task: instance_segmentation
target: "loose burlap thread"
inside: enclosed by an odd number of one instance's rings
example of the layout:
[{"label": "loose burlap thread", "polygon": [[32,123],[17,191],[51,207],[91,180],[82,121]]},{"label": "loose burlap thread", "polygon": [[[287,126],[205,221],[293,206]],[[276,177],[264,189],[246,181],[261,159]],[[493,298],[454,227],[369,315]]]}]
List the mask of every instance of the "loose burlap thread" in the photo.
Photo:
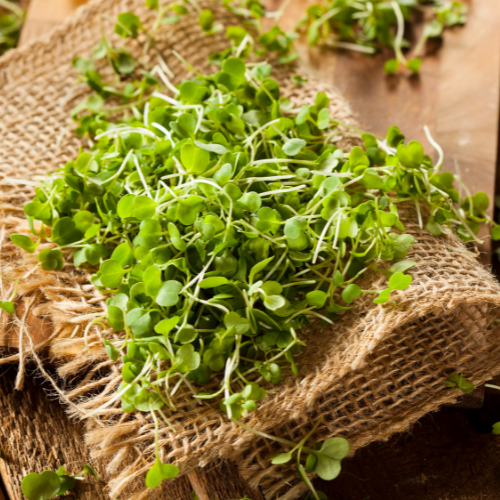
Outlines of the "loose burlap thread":
[{"label": "loose burlap thread", "polygon": [[[324,421],[314,436],[318,441],[333,436],[344,436],[354,449],[404,430],[424,414],[456,399],[458,391],[444,388],[444,379],[452,370],[461,370],[476,384],[497,374],[499,358],[497,308],[500,304],[500,286],[455,236],[434,237],[417,225],[414,207],[406,206],[402,216],[408,232],[417,240],[408,257],[418,262],[410,272],[415,280],[409,289],[399,293],[387,307],[372,304],[373,297],[365,296],[332,327],[322,328],[315,323],[304,335],[308,345],[298,359],[299,377],[287,377],[281,385],[273,387],[261,406],[244,421],[258,431],[299,441],[320,417]],[[33,181],[76,157],[82,142],[74,134],[69,112],[87,94],[84,86],[73,84],[76,76],[70,64],[72,56],[88,56],[100,38],[100,21],[109,33],[111,24],[101,13],[112,17],[129,10],[138,14],[147,26],[154,14],[143,6],[143,0],[94,1],[45,39],[9,53],[0,60],[0,146],[2,250],[1,255],[2,274],[12,277],[22,277],[34,267],[37,258],[20,251],[7,240],[12,232],[30,233],[21,208],[33,195],[33,186],[13,183],[12,178]],[[118,334],[90,327],[86,350],[82,335],[89,322],[105,310],[104,298],[90,283],[88,274],[67,264],[61,272],[37,270],[20,283],[16,318],[2,314],[0,331],[4,337],[19,338],[20,354],[2,360],[18,361],[31,353],[23,328],[23,318],[33,330],[48,330],[52,361],[58,363],[60,376],[72,382],[72,389],[61,394],[70,414],[87,422],[87,441],[95,458],[108,460],[110,496],[134,499],[160,497],[162,491],[144,491],[143,478],[153,459],[154,423],[150,416],[136,412],[129,415],[122,413],[118,402],[110,403],[121,380],[120,365],[108,359],[101,340]],[[161,460],[178,463],[183,473],[219,458],[237,460],[241,474],[254,486],[260,485],[267,498],[295,499],[304,489],[289,466],[270,466],[269,456],[282,450],[281,445],[250,433],[229,422],[215,404],[197,402],[185,391],[176,397],[177,413],[168,415],[178,431],[175,435],[165,424],[160,429]],[[199,71],[208,73],[207,55],[228,46],[223,34],[204,35],[191,13],[179,23],[160,30],[157,48],[178,82],[188,73],[171,51],[176,50]],[[331,116],[340,121],[355,124],[346,101],[332,88],[311,79],[303,88],[291,84],[289,70],[274,71],[285,94],[297,105],[313,102],[316,91],[326,91],[331,98]],[[238,22],[220,5],[204,0],[199,3],[202,8],[210,7],[225,27]],[[363,286],[375,289],[385,286],[382,277],[368,276]],[[337,139],[340,147],[357,143],[344,128]],[[154,66],[156,55],[153,49],[143,56],[146,65]],[[3,281],[0,300],[6,300],[12,287]],[[141,54],[141,39],[128,47],[136,56]]]}]

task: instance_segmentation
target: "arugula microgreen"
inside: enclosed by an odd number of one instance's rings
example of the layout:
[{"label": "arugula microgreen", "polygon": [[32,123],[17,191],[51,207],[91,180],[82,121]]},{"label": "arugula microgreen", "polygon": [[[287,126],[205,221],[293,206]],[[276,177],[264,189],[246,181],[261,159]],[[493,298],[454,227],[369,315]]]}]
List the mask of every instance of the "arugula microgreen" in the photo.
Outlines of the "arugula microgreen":
[{"label": "arugula microgreen", "polygon": [[83,480],[86,473],[99,481],[99,477],[92,467],[86,464],[81,473],[76,475],[67,471],[64,465],[55,472],[50,470],[43,471],[42,473],[31,473],[25,476],[21,483],[21,488],[24,495],[28,500],[49,500],[58,496],[62,495],[76,487],[77,481]]}]

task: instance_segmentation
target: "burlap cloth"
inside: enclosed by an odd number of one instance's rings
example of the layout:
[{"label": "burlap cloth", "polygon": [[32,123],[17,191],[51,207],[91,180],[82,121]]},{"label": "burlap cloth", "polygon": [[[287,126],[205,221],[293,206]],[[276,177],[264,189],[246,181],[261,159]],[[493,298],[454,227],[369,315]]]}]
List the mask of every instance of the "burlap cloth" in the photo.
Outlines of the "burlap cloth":
[{"label": "burlap cloth", "polygon": [[[403,212],[407,231],[417,238],[409,257],[418,263],[410,272],[415,282],[386,307],[374,305],[369,295],[332,328],[311,327],[306,334],[308,346],[298,358],[300,373],[272,390],[256,412],[247,418],[248,425],[265,432],[298,441],[321,416],[324,422],[315,434],[318,441],[331,436],[344,436],[355,449],[408,428],[419,417],[458,397],[460,391],[444,388],[444,380],[451,371],[460,370],[477,385],[500,372],[496,306],[500,305],[500,287],[489,273],[455,236],[436,238],[418,227],[412,207]],[[76,76],[70,62],[75,55],[88,56],[100,38],[100,13],[113,17],[127,9],[136,12],[148,25],[154,15],[144,7],[144,0],[95,0],[47,37],[0,58],[0,151],[2,248],[1,260],[4,276],[23,276],[37,261],[8,242],[10,232],[29,232],[21,207],[33,196],[33,187],[10,182],[9,178],[33,180],[75,158],[82,143],[72,132],[74,126],[69,117],[70,110],[85,96],[85,87],[73,84]],[[143,477],[152,460],[154,424],[150,416],[137,412],[126,416],[116,403],[95,413],[95,409],[112,398],[120,379],[120,366],[107,358],[100,339],[115,333],[90,330],[91,354],[83,348],[82,330],[105,306],[102,298],[89,282],[88,275],[69,264],[60,272],[37,271],[21,284],[16,316],[2,315],[2,335],[20,335],[20,356],[10,358],[16,362],[31,353],[30,329],[38,322],[50,338],[52,361],[58,363],[60,376],[67,378],[74,389],[60,395],[76,418],[87,417],[87,439],[94,457],[107,460],[111,498],[158,498],[163,490],[145,491]],[[179,464],[183,473],[219,457],[236,460],[242,475],[254,486],[260,485],[267,498],[296,498],[304,489],[290,466],[270,466],[269,455],[282,450],[281,446],[232,425],[214,405],[196,402],[190,395],[182,394],[176,400],[179,412],[170,417],[179,432],[175,435],[163,424],[160,441],[162,460]],[[226,46],[224,34],[204,35],[196,22],[196,15],[187,15],[179,23],[160,29],[158,48],[178,81],[187,73],[172,51],[176,50],[200,71],[208,71],[207,55]],[[348,105],[336,91],[312,80],[302,88],[290,82],[290,74],[283,71],[277,74],[285,94],[298,104],[314,100],[315,92],[327,90],[332,99],[331,115],[340,121],[355,123]],[[226,10],[205,0],[198,5],[215,9],[217,20],[227,26],[237,22]],[[383,278],[368,278],[363,287],[383,287]],[[338,144],[346,146],[355,142],[345,131]],[[3,282],[1,300],[7,300],[11,284]],[[101,19],[107,33],[112,33],[112,21]],[[139,55],[140,43],[132,42],[128,49]],[[155,64],[155,53],[146,54],[146,64]]]}]

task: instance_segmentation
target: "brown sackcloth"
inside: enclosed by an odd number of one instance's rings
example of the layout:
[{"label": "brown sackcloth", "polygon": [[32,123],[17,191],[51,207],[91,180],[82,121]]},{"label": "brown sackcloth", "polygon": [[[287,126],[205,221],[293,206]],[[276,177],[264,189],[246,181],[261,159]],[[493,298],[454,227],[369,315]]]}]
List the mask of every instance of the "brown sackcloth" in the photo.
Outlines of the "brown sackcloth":
[{"label": "brown sackcloth", "polygon": [[[413,207],[405,207],[403,219],[408,230],[417,240],[408,257],[418,262],[410,272],[415,282],[385,307],[372,304],[373,296],[366,296],[333,327],[322,329],[316,324],[305,335],[308,345],[297,360],[301,369],[298,377],[287,376],[283,384],[273,388],[257,410],[245,420],[247,424],[262,432],[298,441],[321,416],[323,421],[314,438],[319,441],[331,436],[345,436],[354,449],[404,430],[423,415],[456,398],[460,391],[444,388],[444,380],[451,371],[460,370],[477,385],[499,372],[499,357],[497,308],[500,304],[500,286],[456,237],[435,237],[418,227]],[[12,232],[29,233],[21,208],[33,195],[33,188],[8,179],[34,180],[77,156],[80,145],[86,146],[73,133],[73,123],[68,117],[71,109],[86,95],[84,85],[74,85],[75,76],[70,59],[76,55],[88,56],[100,38],[100,13],[115,18],[118,13],[129,10],[136,12],[147,26],[152,24],[154,14],[144,7],[144,0],[95,0],[46,38],[9,53],[0,60],[0,150],[2,247],[1,254],[2,273],[10,277],[22,276],[35,266],[36,258],[18,250],[7,239]],[[154,422],[148,414],[124,414],[113,397],[120,382],[120,364],[108,360],[100,339],[118,334],[91,326],[87,339],[90,350],[84,348],[83,329],[105,309],[103,299],[90,283],[87,274],[67,264],[62,272],[37,271],[20,283],[17,318],[3,314],[0,334],[20,336],[20,355],[10,359],[17,362],[33,352],[30,336],[22,321],[39,318],[54,335],[50,350],[59,365],[59,374],[73,383],[73,390],[59,395],[67,404],[71,415],[87,420],[87,441],[96,457],[107,459],[111,498],[141,499],[161,497],[161,489],[145,491],[144,474],[153,461]],[[162,460],[179,464],[183,473],[219,457],[233,459],[252,486],[259,484],[268,498],[295,499],[304,489],[290,466],[270,466],[269,455],[283,450],[282,446],[233,425],[217,408],[217,404],[200,403],[184,392],[174,399],[179,411],[168,416],[178,431],[175,435],[161,420],[160,444]],[[188,73],[172,52],[173,48],[201,72],[209,71],[206,55],[227,46],[223,33],[204,35],[196,22],[197,15],[189,14],[177,24],[160,27],[157,47],[178,82]],[[327,90],[332,99],[331,114],[337,120],[354,123],[349,107],[336,91],[312,80],[304,88],[292,85],[289,72],[277,74],[285,94],[298,105],[313,100],[316,91]],[[201,8],[211,7],[225,27],[237,21],[217,4],[204,0],[197,2]],[[385,279],[367,277],[363,287],[382,288]],[[0,300],[7,300],[12,284],[3,280]],[[149,67],[156,63],[156,53],[151,49],[143,58]],[[344,131],[338,145],[353,145],[355,140]],[[128,49],[140,56],[141,43],[131,42]],[[101,19],[107,34],[112,32],[112,22],[105,17]]]}]

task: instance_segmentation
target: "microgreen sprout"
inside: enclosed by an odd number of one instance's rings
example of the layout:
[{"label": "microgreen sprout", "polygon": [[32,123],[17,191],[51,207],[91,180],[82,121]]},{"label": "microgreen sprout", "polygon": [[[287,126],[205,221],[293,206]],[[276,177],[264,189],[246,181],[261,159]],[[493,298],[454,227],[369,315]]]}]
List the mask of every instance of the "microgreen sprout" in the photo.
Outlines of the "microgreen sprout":
[{"label": "microgreen sprout", "polygon": [[[395,0],[391,1],[379,0],[326,0],[321,3],[309,6],[305,16],[296,28],[300,31],[306,31],[309,45],[323,45],[366,53],[373,54],[384,46],[391,47],[395,53],[395,58],[386,61],[384,69],[388,74],[393,74],[401,67],[406,67],[413,73],[418,73],[422,62],[421,57],[427,39],[441,37],[444,29],[465,23],[467,10],[465,3],[460,0],[432,0],[428,1],[418,0]],[[411,59],[405,57],[403,50],[410,48],[410,43],[404,39],[405,25],[416,11],[421,11],[426,17],[427,21],[420,39],[414,47]]]},{"label": "microgreen sprout", "polygon": [[469,381],[463,376],[462,372],[456,373],[454,372],[449,375],[444,385],[451,388],[456,387],[462,391],[463,393],[467,394],[471,393],[474,389],[474,384]]},{"label": "microgreen sprout", "polygon": [[49,500],[58,496],[63,495],[68,491],[72,490],[76,487],[77,481],[83,480],[86,473],[99,481],[99,477],[91,466],[86,464],[80,474],[76,475],[67,471],[64,465],[55,472],[50,470],[43,471],[42,473],[31,473],[25,476],[21,483],[21,489],[25,497],[29,500]]}]

